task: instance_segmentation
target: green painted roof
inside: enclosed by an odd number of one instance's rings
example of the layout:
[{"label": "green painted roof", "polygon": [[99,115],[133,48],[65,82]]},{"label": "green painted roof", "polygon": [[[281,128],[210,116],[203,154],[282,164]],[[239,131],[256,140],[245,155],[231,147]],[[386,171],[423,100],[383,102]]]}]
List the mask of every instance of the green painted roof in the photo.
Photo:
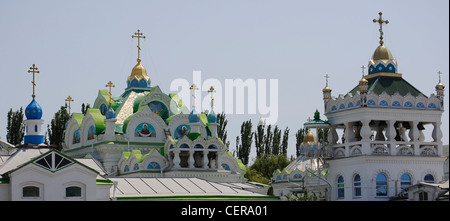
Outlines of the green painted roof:
[{"label": "green painted roof", "polygon": [[95,125],[96,131],[96,135],[97,135],[101,133],[105,130],[105,124],[104,120],[106,118],[103,116],[98,108],[89,108],[88,111],[93,117]]},{"label": "green painted roof", "polygon": [[75,120],[76,120],[76,121],[78,125],[78,127],[80,127],[84,117],[85,116],[81,113],[73,113],[71,118]]},{"label": "green painted roof", "polygon": [[[384,91],[389,95],[393,95],[398,92],[401,96],[406,96],[409,92],[412,96],[416,97],[421,94],[426,97],[425,95],[404,79],[401,77],[380,76],[368,79],[369,85],[369,91],[378,95],[382,94]],[[359,89],[359,85],[358,85],[349,92],[354,95]]]}]

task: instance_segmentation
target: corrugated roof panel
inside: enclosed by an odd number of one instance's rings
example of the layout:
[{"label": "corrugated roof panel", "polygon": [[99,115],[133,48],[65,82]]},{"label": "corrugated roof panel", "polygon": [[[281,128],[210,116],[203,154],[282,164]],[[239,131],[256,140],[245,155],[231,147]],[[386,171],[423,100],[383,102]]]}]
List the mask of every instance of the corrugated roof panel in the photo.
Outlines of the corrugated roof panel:
[{"label": "corrugated roof panel", "polygon": [[185,178],[174,178],[174,181],[181,185],[182,186],[186,189],[191,193],[195,193],[193,194],[199,193],[203,194],[206,192],[200,188],[194,183],[189,180],[191,179]]},{"label": "corrugated roof panel", "polygon": [[154,192],[152,188],[151,188],[144,182],[139,178],[126,178],[126,179],[136,190],[142,194],[155,194],[155,190]]},{"label": "corrugated roof panel", "polygon": [[165,186],[170,189],[173,193],[177,194],[184,193],[189,193],[189,192],[173,180],[173,178],[155,178],[159,181]]},{"label": "corrugated roof panel", "polygon": [[158,194],[172,194],[173,192],[165,186],[159,181],[157,179],[151,178],[143,178],[142,180],[154,190]]},{"label": "corrugated roof panel", "polygon": [[208,193],[216,193],[220,194],[221,192],[221,191],[210,184],[210,182],[201,179],[195,178],[194,178],[189,179],[203,190]]}]

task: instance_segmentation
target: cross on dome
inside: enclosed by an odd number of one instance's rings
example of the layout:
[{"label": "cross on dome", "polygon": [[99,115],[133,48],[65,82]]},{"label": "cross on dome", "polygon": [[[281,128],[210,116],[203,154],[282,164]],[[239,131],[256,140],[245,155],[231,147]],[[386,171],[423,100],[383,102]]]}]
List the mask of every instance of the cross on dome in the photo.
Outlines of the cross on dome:
[{"label": "cross on dome", "polygon": [[383,45],[384,41],[383,43],[383,34],[382,27],[383,23],[386,24],[390,23],[389,22],[388,20],[383,20],[382,17],[382,12],[379,12],[379,18],[377,19],[373,19],[373,23],[378,23],[380,27],[379,29],[380,35],[380,45]]}]

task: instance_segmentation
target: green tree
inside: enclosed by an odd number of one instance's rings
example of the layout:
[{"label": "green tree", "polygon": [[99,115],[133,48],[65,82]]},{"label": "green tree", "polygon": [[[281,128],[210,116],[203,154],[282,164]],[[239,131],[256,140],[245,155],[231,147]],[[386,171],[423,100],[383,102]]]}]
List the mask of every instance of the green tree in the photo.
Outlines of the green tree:
[{"label": "green tree", "polygon": [[220,138],[224,144],[225,144],[227,148],[229,147],[230,143],[231,142],[227,141],[227,132],[226,128],[228,121],[226,118],[225,113],[223,112],[219,114],[217,114],[217,120],[218,126],[217,130],[218,138]]},{"label": "green tree", "polygon": [[272,149],[271,153],[274,155],[279,155],[280,151],[281,141],[281,130],[277,127],[279,126],[275,125],[273,133],[272,146],[271,150]]},{"label": "green tree", "polygon": [[84,114],[86,114],[88,109],[90,108],[90,104],[86,104],[82,103],[81,108],[82,114],[86,115]]},{"label": "green tree", "polygon": [[6,138],[7,136],[7,142],[14,145],[20,145],[22,142],[24,136],[25,128],[23,122],[24,115],[22,106],[20,109],[14,112],[13,112],[11,107],[10,110],[7,115],[7,133]]},{"label": "green tree", "polygon": [[288,141],[290,129],[287,126],[284,132],[281,148],[281,153],[285,155],[287,155]]},{"label": "green tree", "polygon": [[257,129],[254,133],[255,141],[256,153],[256,157],[260,157],[260,156],[264,155],[265,151],[265,129],[265,125],[261,120],[260,123],[258,125]]},{"label": "green tree", "polygon": [[[241,139],[241,144],[237,145],[237,157],[242,160],[243,164],[247,165],[248,164],[251,147],[253,140],[253,136],[251,119],[247,121],[243,122],[241,126],[241,136],[240,141]],[[239,137],[236,138],[237,144],[239,140]]]},{"label": "green tree", "polygon": [[51,145],[55,145],[58,150],[61,150],[64,140],[64,134],[65,126],[67,122],[69,119],[69,117],[67,109],[67,105],[63,106],[61,106],[60,110],[54,114],[54,118],[51,120],[51,124],[47,126],[47,131],[49,139],[49,141]]},{"label": "green tree", "polygon": [[300,154],[300,146],[303,141],[305,135],[307,131],[307,129],[301,128],[297,130],[297,132],[295,136],[296,136],[296,156],[298,157]]},{"label": "green tree", "polygon": [[261,173],[261,176],[265,178],[270,180],[272,177],[274,171],[278,169],[282,170],[284,168],[288,165],[289,165],[290,161],[287,159],[286,155],[279,155],[265,154],[264,156],[258,157],[250,168],[251,169]]}]

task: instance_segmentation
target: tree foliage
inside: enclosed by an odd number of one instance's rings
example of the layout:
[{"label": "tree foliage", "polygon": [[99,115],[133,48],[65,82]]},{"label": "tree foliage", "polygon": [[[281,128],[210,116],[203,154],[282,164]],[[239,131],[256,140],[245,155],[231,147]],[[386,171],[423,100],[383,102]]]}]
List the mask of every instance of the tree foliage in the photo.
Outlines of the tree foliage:
[{"label": "tree foliage", "polygon": [[237,144],[236,142],[237,157],[242,160],[243,164],[247,165],[248,164],[251,147],[253,140],[253,136],[251,119],[247,121],[243,122],[241,126],[241,142],[239,145],[239,137],[236,138]]},{"label": "tree foliage", "polygon": [[228,121],[227,119],[226,121],[226,117],[224,112],[217,114],[217,121],[218,125],[217,132],[218,136],[226,146],[228,148],[231,142],[227,141],[227,132],[226,128]]},{"label": "tree foliage", "polygon": [[[252,170],[254,170],[260,173],[260,176],[264,177],[270,181],[274,171],[278,169],[282,170],[284,168],[288,165],[289,165],[290,161],[287,159],[286,155],[281,154],[279,155],[266,154],[257,158],[250,168]],[[252,178],[246,175],[245,177],[248,179],[253,181]]]},{"label": "tree foliage", "polygon": [[7,115],[7,133],[6,138],[7,136],[7,142],[14,145],[18,145],[21,144],[24,136],[25,128],[23,122],[24,115],[22,106],[20,109],[16,111],[13,112],[11,108]]},{"label": "tree foliage", "polygon": [[56,146],[59,151],[60,149],[61,151],[64,140],[64,135],[65,125],[69,119],[69,116],[67,110],[67,105],[65,106],[61,106],[60,110],[54,114],[54,118],[51,121],[50,125],[47,126],[47,131],[49,139],[50,144]]}]

